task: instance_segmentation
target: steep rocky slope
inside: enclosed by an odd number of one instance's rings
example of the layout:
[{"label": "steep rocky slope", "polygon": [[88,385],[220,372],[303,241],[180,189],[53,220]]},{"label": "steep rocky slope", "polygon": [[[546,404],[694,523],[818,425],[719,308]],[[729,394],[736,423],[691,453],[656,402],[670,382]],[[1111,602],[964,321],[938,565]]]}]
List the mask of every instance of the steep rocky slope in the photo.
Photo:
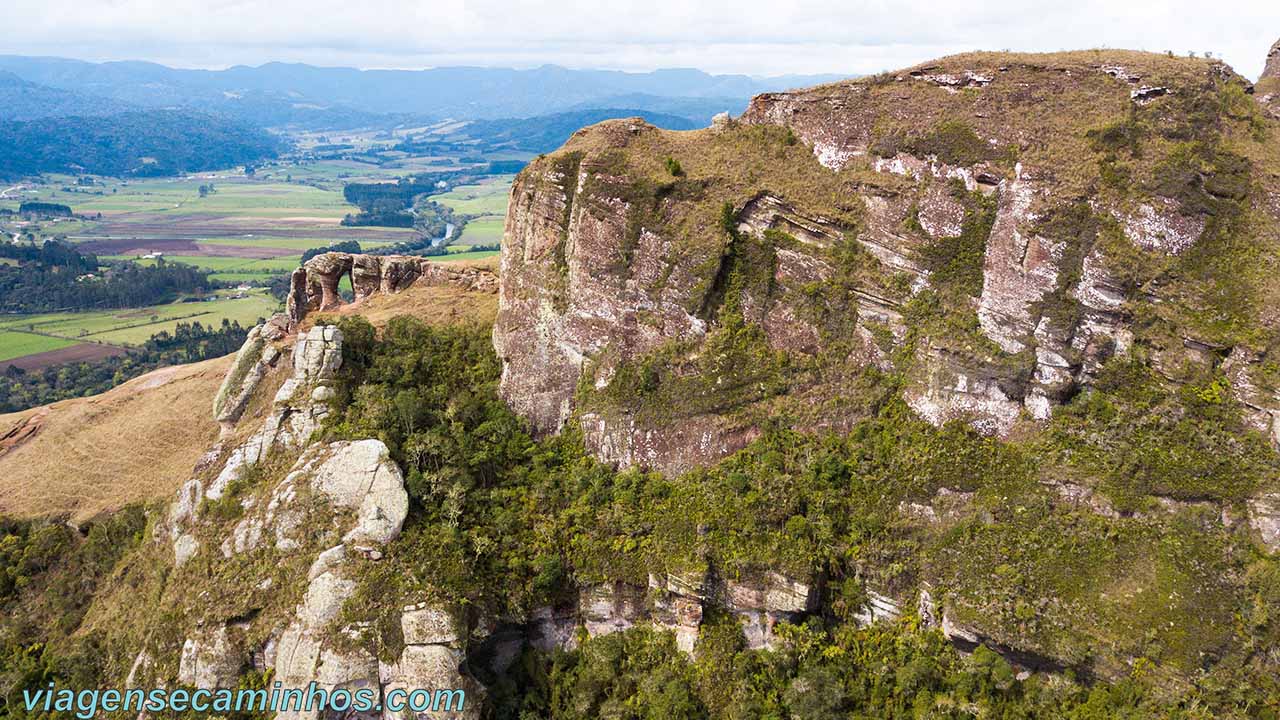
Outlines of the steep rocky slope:
[{"label": "steep rocky slope", "polygon": [[[1280,123],[1268,117],[1259,90],[1218,61],[1127,52],[1093,51],[1045,55],[969,54],[860,80],[757,97],[743,116],[696,132],[664,132],[636,120],[609,121],[580,131],[559,151],[531,163],[513,187],[501,262],[501,295],[493,343],[503,362],[501,396],[541,434],[580,433],[588,452],[607,463],[715,483],[725,465],[754,464],[783,427],[805,434],[848,433],[861,445],[854,457],[877,458],[876,433],[894,436],[898,466],[873,492],[898,504],[894,518],[919,546],[908,560],[880,542],[860,546],[855,572],[871,589],[936,618],[953,642],[993,646],[1031,667],[1067,667],[1113,679],[1143,656],[1172,678],[1230,656],[1244,663],[1258,637],[1229,630],[1232,614],[1258,618],[1272,600],[1249,599],[1272,563],[1243,558],[1275,551],[1280,376],[1276,375],[1280,193]],[[915,448],[915,417],[942,429],[942,437]],[[1134,633],[1149,622],[1160,626],[1143,650]],[[719,531],[720,518],[697,527],[713,539]],[[983,446],[964,427],[995,440]]]},{"label": "steep rocky slope", "polygon": [[678,471],[724,456],[757,435],[764,418],[782,416],[805,428],[842,428],[866,412],[872,399],[858,395],[871,371],[900,375],[900,392],[917,413],[935,423],[960,419],[1003,437],[1093,384],[1100,366],[1112,356],[1139,358],[1176,382],[1224,363],[1257,428],[1269,431],[1277,408],[1266,369],[1273,342],[1278,217],[1276,124],[1264,118],[1248,83],[1219,62],[1119,52],[1085,52],[1038,56],[967,55],[854,82],[757,97],[740,120],[693,133],[663,132],[637,121],[613,121],[577,133],[562,150],[532,164],[513,189],[502,261],[503,287],[494,343],[504,360],[503,397],[544,433],[580,424],[593,451],[612,461]]}]

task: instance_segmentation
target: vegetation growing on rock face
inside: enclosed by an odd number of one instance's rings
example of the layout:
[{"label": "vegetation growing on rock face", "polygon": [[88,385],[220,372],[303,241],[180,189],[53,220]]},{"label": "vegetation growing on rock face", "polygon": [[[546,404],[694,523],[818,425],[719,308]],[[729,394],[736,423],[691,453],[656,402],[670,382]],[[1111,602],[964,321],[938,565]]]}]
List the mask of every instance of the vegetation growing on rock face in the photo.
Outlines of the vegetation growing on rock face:
[{"label": "vegetation growing on rock face", "polygon": [[[494,395],[497,371],[479,328],[434,330],[405,319],[393,323],[376,343],[358,319],[345,319],[344,336],[370,340],[351,344],[345,371],[356,398],[333,427],[340,433],[380,433],[406,468],[414,504],[409,521],[384,562],[371,567],[346,620],[363,620],[371,607],[399,608],[400,599],[427,595],[486,616],[527,618],[534,608],[559,601],[572,586],[618,580],[643,585],[647,574],[712,571],[731,580],[773,570],[795,577],[825,577],[828,589],[821,608],[778,655],[741,650],[734,621],[704,624],[698,659],[688,666],[659,634],[641,631],[591,640],[576,654],[525,657],[516,676],[501,681],[494,699],[505,711],[558,708],[551,717],[630,716],[620,708],[687,708],[675,717],[736,717],[749,706],[801,717],[825,695],[803,691],[809,681],[833,686],[832,702],[843,712],[884,708],[884,692],[903,717],[927,705],[971,702],[1033,716],[1071,707],[1078,717],[1129,706],[1139,716],[1173,708],[1163,679],[1208,671],[1185,696],[1224,711],[1242,700],[1224,691],[1234,677],[1256,671],[1232,617],[1266,618],[1277,600],[1263,592],[1274,561],[1255,558],[1243,533],[1217,529],[1202,507],[1150,509],[1128,519],[1104,518],[1061,499],[1050,479],[1150,454],[1121,443],[1081,451],[1074,437],[1122,437],[1135,420],[1084,432],[1073,424],[1096,415],[1098,403],[1152,402],[1135,379],[1111,381],[1069,405],[1061,420],[1040,438],[1012,444],[981,436],[957,423],[935,430],[894,401],[844,436],[813,436],[779,428],[717,465],[678,477],[609,469],[587,458],[574,434],[534,441]],[[995,647],[1018,647],[1100,683],[1092,692],[1068,681],[1015,681],[1005,661],[983,650],[966,661],[940,645],[940,637],[913,624],[858,630],[850,614],[867,587],[909,598],[923,582],[947,605],[953,621],[980,629]],[[1264,482],[1274,461],[1261,437],[1207,433],[1201,439],[1206,455],[1221,458],[1224,481]],[[972,497],[938,522],[923,522],[914,510],[949,492]],[[1181,398],[1203,427],[1232,419],[1193,404],[1214,402]],[[394,612],[365,641],[395,643]],[[879,661],[894,669],[887,682],[871,670]],[[1135,491],[1131,485],[1115,488],[1117,507]],[[906,655],[876,656],[892,646],[917,648]],[[1229,484],[1223,492],[1236,498],[1244,490]],[[1143,438],[1156,449],[1169,439]],[[1132,371],[1118,361],[1111,373]]]}]

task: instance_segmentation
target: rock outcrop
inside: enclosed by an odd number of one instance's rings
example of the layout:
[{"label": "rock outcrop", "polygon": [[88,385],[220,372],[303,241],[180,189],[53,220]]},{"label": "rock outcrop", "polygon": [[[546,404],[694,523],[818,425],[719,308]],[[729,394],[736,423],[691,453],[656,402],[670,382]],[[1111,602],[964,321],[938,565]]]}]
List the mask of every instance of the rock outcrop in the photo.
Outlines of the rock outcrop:
[{"label": "rock outcrop", "polygon": [[396,293],[416,283],[431,286],[453,286],[476,292],[497,292],[497,277],[490,271],[480,268],[433,262],[427,258],[414,256],[383,256],[329,252],[314,257],[293,271],[287,302],[287,316],[295,327],[310,311],[335,309],[344,303],[338,291],[342,278],[350,279],[355,302],[378,293]]},{"label": "rock outcrop", "polygon": [[[1099,128],[1120,127],[1132,116],[1185,112],[1187,95],[1249,85],[1222,64],[1121,53],[1111,62],[1080,53],[1059,60],[952,59],[893,75],[756,97],[740,120],[676,137],[633,119],[606,122],[577,133],[559,153],[531,164],[514,182],[504,239],[495,348],[503,362],[501,396],[541,434],[577,423],[594,455],[622,466],[643,466],[674,473],[717,460],[759,436],[758,417],[788,415],[800,429],[840,429],[858,416],[857,405],[834,402],[854,373],[867,369],[905,373],[904,399],[918,414],[933,423],[962,420],[987,433],[1006,436],[1020,421],[1048,419],[1055,407],[1092,384],[1106,359],[1128,355],[1134,344],[1134,306],[1196,304],[1162,281],[1139,289],[1124,267],[1135,251],[1166,267],[1191,254],[1223,202],[1239,202],[1249,191],[1217,183],[1209,190],[1177,191],[1154,161],[1140,164],[1131,183],[1144,193],[1119,193],[1095,177],[1111,152]],[[773,375],[760,347],[756,369],[711,368],[710,347],[726,359],[721,312],[728,305],[761,331],[768,350],[788,358]],[[1187,330],[1180,345],[1160,340],[1160,365],[1168,371],[1223,343],[1208,326]],[[679,158],[687,175],[662,176],[653,158]],[[920,307],[939,298],[951,320],[937,323]],[[973,262],[959,281],[956,252]],[[826,368],[800,378],[798,364]],[[1272,203],[1266,223],[1276,224],[1280,205]],[[719,387],[695,386],[698,375]],[[915,303],[914,328],[904,316]],[[1030,97],[1057,97],[1053,106]]]},{"label": "rock outcrop", "polygon": [[1271,46],[1266,58],[1261,78],[1280,78],[1280,40],[1279,40]]},{"label": "rock outcrop", "polygon": [[[354,641],[362,626],[341,624],[342,610],[355,591],[362,564],[381,560],[385,546],[398,536],[410,508],[402,474],[382,442],[374,439],[315,444],[312,436],[328,411],[331,384],[342,361],[342,335],[335,326],[316,326],[296,338],[292,348],[292,374],[281,386],[261,427],[249,439],[224,452],[214,451],[207,484],[200,473],[183,487],[157,531],[157,541],[172,543],[176,567],[201,557],[211,567],[265,557],[311,559],[302,582],[301,600],[284,614],[269,615],[258,606],[231,617],[202,617],[181,645],[176,680],[202,688],[234,687],[247,666],[273,670],[282,691],[304,690],[313,682],[326,690],[371,688],[381,699],[395,688],[448,692],[455,711],[434,713],[432,718],[479,718],[483,689],[462,673],[467,636],[449,613],[425,603],[403,609],[404,651],[393,661],[382,661]],[[233,424],[277,352],[261,326],[254,329],[229,372],[215,413]],[[250,492],[235,485],[249,469],[273,457],[297,457],[270,492]],[[247,585],[268,605],[278,577],[253,577],[271,569],[269,564],[239,570],[235,582]],[[220,536],[210,535],[218,520],[206,516],[208,503],[234,503],[239,518]],[[130,676],[157,671],[148,656],[140,655]],[[280,718],[318,718],[317,711],[290,709],[280,712]]]},{"label": "rock outcrop", "polygon": [[268,340],[264,332],[265,326],[260,325],[251,329],[246,338],[245,342],[237,353],[232,367],[227,374],[214,399],[213,406],[214,419],[227,431],[239,420],[258,385],[281,354]]},{"label": "rock outcrop", "polygon": [[1280,41],[1277,41],[1270,49],[1266,59],[1263,72],[1254,90],[1255,96],[1263,108],[1275,118],[1280,119]]},{"label": "rock outcrop", "polygon": [[[292,374],[277,391],[266,419],[258,430],[224,454],[220,445],[211,452],[213,459],[203,464],[218,467],[216,475],[206,480],[199,473],[183,485],[170,509],[166,525],[170,534],[177,562],[180,566],[198,550],[199,543],[187,529],[197,519],[199,506],[205,500],[219,500],[232,483],[274,451],[298,451],[305,445],[329,411],[327,401],[332,391],[329,385],[341,363],[341,332],[334,326],[317,326],[297,338],[292,349]],[[223,383],[224,387],[243,385],[236,377],[240,372],[242,359],[239,355]],[[253,350],[264,339],[258,337],[247,340],[242,352],[245,361],[268,350]],[[251,370],[261,366],[261,356],[250,365]]]},{"label": "rock outcrop", "polygon": [[[579,631],[589,637],[597,637],[643,625],[674,633],[677,649],[693,655],[705,612],[715,608],[732,614],[742,626],[746,646],[751,649],[775,649],[779,643],[774,628],[781,622],[797,623],[818,608],[821,596],[820,585],[794,580],[772,571],[755,577],[736,581],[713,580],[704,574],[649,574],[647,586],[617,582],[589,585],[579,591],[576,603],[567,607],[544,607],[534,613],[523,634],[529,645],[543,650],[576,648]],[[866,624],[897,617],[897,606],[890,598],[873,593],[859,617]]]}]

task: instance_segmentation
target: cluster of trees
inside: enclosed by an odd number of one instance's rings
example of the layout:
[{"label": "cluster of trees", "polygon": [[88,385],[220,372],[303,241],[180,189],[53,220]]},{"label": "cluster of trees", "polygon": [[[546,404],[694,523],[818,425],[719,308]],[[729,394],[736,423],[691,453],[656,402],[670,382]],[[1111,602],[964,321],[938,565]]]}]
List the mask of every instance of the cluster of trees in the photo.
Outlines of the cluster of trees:
[{"label": "cluster of trees", "polygon": [[235,351],[243,344],[248,331],[237,323],[224,318],[220,327],[205,326],[198,322],[178,324],[172,333],[163,331],[154,335],[140,347],[131,349],[124,355],[93,362],[72,363],[25,371],[10,365],[0,379],[0,413],[12,412],[69,398],[98,394],[160,366],[194,362],[222,356]]},{"label": "cluster of trees", "polygon": [[0,243],[0,257],[17,260],[20,265],[30,263],[47,268],[62,268],[73,273],[90,272],[98,268],[97,256],[79,252],[74,246],[64,241],[53,240],[42,243]]},{"label": "cluster of trees", "polygon": [[111,265],[99,277],[97,257],[82,254],[69,244],[57,241],[49,241],[38,246],[31,244],[0,244],[0,256],[17,258],[20,265],[0,265],[0,312],[36,313],[63,310],[104,309],[141,306],[171,302],[180,294],[206,292],[214,286],[207,271],[183,264],[167,263],[161,259],[152,267],[129,262]]},{"label": "cluster of trees", "polygon": [[18,213],[23,216],[58,217],[70,217],[72,214],[72,209],[68,206],[63,204],[28,201],[20,204]]},{"label": "cluster of trees", "polygon": [[361,213],[345,216],[341,224],[354,226],[415,227],[416,218],[410,210],[414,205],[415,199],[426,194],[440,192],[437,183],[448,178],[457,180],[457,174],[436,173],[404,178],[395,183],[348,183],[344,188],[344,198],[361,209]]},{"label": "cluster of trees", "polygon": [[103,117],[50,117],[21,122],[0,122],[0,177],[19,177],[51,172],[86,173],[123,177],[134,176],[159,176],[216,169],[251,163],[276,156],[282,146],[280,141],[265,131],[243,125],[221,117],[181,111],[155,110],[122,113]]},{"label": "cluster of trees", "polygon": [[47,686],[51,682],[65,683],[69,687],[98,688],[103,662],[99,636],[71,637],[81,623],[97,588],[106,582],[118,562],[143,541],[146,517],[143,507],[134,505],[76,527],[57,519],[16,520],[0,517],[0,718],[50,717],[39,708],[28,713],[23,700],[23,691]]}]

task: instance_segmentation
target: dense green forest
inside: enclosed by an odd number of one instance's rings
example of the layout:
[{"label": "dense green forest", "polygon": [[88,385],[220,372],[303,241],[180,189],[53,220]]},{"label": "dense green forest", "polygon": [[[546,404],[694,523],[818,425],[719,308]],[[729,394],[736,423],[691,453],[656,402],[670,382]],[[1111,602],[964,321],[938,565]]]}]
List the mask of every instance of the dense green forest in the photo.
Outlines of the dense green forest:
[{"label": "dense green forest", "polygon": [[26,371],[10,365],[0,379],[0,413],[13,412],[69,398],[97,394],[161,366],[189,363],[222,356],[236,351],[244,342],[248,330],[224,318],[220,327],[204,326],[200,322],[178,323],[173,332],[163,331],[154,335],[141,347],[131,349],[124,355],[93,362],[72,363]]},{"label": "dense green forest", "polygon": [[13,178],[52,172],[81,172],[122,177],[159,176],[224,168],[251,163],[276,156],[283,147],[282,142],[268,133],[216,116],[181,111],[153,110],[122,113],[105,117],[54,117],[23,121],[0,122],[0,178]]},{"label": "dense green forest", "polygon": [[[361,208],[359,213],[346,215],[341,222],[346,226],[415,227],[418,223],[413,208],[416,198],[428,194],[442,191],[437,182],[462,182],[465,178],[457,172],[426,174],[402,179],[394,183],[349,183],[344,186],[344,200]],[[441,222],[440,227],[442,234],[444,226]]]},{"label": "dense green forest", "polygon": [[80,254],[72,245],[57,241],[49,241],[40,245],[0,244],[0,256],[19,259],[18,266],[0,264],[0,311],[14,313],[34,313],[67,310],[102,309],[134,307],[172,302],[181,294],[208,292],[214,287],[208,272],[189,265],[160,262],[146,267],[131,263],[115,263],[100,274],[96,256]]}]

